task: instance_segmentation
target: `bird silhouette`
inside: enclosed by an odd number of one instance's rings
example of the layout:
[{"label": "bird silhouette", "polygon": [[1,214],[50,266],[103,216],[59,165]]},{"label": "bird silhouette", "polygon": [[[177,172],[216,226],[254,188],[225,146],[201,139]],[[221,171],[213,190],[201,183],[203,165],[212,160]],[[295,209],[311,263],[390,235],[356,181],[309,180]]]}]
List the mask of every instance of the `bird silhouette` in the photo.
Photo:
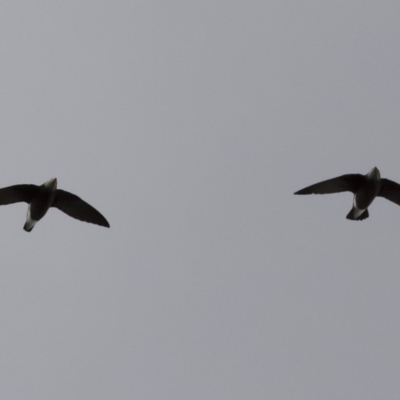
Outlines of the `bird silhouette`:
[{"label": "bird silhouette", "polygon": [[95,224],[106,227],[111,227],[103,215],[90,205],[77,196],[66,191],[57,188],[57,179],[53,178],[39,186],[31,184],[24,184],[11,186],[0,189],[0,205],[5,205],[20,202],[25,202],[29,204],[27,212],[26,222],[23,228],[25,231],[30,232],[38,221],[44,217],[50,207],[55,207],[72,217],[78,220]]},{"label": "bird silhouette", "polygon": [[350,220],[363,220],[369,217],[368,208],[376,196],[381,197],[400,205],[400,185],[393,181],[383,178],[381,179],[379,170],[375,166],[367,175],[355,174],[350,174],[344,175],[314,184],[298,191],[294,193],[299,195],[314,194],[328,194],[348,191],[354,193],[353,206],[346,218]]}]

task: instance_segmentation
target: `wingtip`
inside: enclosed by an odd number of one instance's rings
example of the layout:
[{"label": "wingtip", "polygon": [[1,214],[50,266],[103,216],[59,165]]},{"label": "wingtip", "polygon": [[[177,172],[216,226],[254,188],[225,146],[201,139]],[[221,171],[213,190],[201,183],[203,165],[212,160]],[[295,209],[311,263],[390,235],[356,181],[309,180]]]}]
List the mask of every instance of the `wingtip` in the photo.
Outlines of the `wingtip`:
[{"label": "wingtip", "polygon": [[[106,219],[105,217],[100,214],[96,220],[94,220],[94,219],[90,221],[88,220],[84,221],[87,222],[92,223],[106,228],[110,228],[110,224],[109,223]],[[99,218],[100,216],[102,218]]]},{"label": "wingtip", "polygon": [[99,213],[101,217],[101,221],[99,218],[95,223],[93,220],[93,223],[97,224],[103,227],[110,228],[110,224],[109,223],[105,217]]},{"label": "wingtip", "polygon": [[107,220],[103,217],[103,219],[99,219],[93,220],[95,219],[90,220],[86,219],[81,219],[82,222],[84,222],[107,228],[110,228],[110,225]]}]

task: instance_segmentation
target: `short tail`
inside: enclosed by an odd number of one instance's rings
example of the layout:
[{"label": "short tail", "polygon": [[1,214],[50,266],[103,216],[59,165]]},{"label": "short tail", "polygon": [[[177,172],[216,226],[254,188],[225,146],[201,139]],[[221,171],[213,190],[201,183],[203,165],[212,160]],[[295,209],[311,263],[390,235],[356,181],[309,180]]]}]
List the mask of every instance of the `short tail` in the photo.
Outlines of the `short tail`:
[{"label": "short tail", "polygon": [[353,208],[352,208],[346,217],[347,219],[351,220],[355,220],[360,221],[365,219],[369,217],[369,213],[367,208],[362,214],[357,217],[355,217],[354,213],[355,209]]},{"label": "short tail", "polygon": [[31,232],[34,227],[34,225],[30,225],[27,223],[26,222],[23,228],[25,231],[30,232]]}]

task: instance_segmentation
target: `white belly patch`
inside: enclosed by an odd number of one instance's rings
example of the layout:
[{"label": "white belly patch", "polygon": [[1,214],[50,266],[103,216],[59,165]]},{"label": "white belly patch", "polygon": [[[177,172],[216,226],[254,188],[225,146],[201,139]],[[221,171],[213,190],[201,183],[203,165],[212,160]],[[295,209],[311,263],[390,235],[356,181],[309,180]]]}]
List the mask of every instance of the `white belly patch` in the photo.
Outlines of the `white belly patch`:
[{"label": "white belly patch", "polygon": [[357,218],[361,215],[362,215],[365,210],[366,209],[359,209],[356,204],[356,200],[354,196],[353,205],[354,209],[353,214],[355,218]]},{"label": "white belly patch", "polygon": [[26,228],[29,230],[33,228],[37,222],[37,221],[32,219],[31,217],[30,208],[31,206],[29,205],[27,212],[26,224]]}]

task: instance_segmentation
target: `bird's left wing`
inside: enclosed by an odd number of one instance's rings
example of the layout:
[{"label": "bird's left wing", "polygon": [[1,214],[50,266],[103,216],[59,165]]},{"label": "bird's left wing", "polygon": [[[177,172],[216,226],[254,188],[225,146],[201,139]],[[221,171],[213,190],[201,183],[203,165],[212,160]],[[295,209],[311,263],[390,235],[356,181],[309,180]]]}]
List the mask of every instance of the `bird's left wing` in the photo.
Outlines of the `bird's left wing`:
[{"label": "bird's left wing", "polygon": [[378,196],[386,198],[386,199],[395,203],[400,206],[400,185],[397,183],[393,181],[384,178],[380,180],[381,184],[380,189],[377,195]]},{"label": "bird's left wing", "polygon": [[23,202],[30,203],[32,199],[38,191],[38,186],[29,184],[22,184],[20,185],[15,185],[3,188],[0,189],[0,205],[5,205],[19,202]]},{"label": "bird's left wing", "polygon": [[90,205],[77,196],[73,194],[63,190],[57,189],[56,192],[54,201],[51,207],[55,207],[62,211],[71,217],[82,221],[91,223],[106,227],[110,227],[108,222],[103,215]]},{"label": "bird's left wing", "polygon": [[348,191],[355,193],[362,184],[364,179],[364,176],[360,174],[348,174],[317,183],[313,185],[307,187],[294,193],[295,194],[328,194],[341,192]]}]

